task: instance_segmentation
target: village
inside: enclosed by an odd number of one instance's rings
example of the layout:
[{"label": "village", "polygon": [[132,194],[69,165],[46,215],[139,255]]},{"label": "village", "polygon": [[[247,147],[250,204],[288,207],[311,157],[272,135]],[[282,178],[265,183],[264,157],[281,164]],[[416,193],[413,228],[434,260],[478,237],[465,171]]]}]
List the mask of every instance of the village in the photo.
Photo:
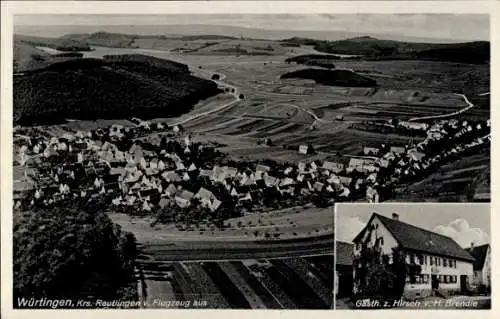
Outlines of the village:
[{"label": "village", "polygon": [[[165,123],[151,123],[134,118],[135,127],[126,127],[116,124],[86,132],[80,131],[58,137],[15,135],[16,155],[15,170],[23,171],[24,182],[18,187],[14,186],[15,209],[25,209],[35,206],[48,207],[76,199],[101,200],[111,210],[136,215],[155,215],[159,222],[182,224],[181,230],[203,221],[210,221],[222,228],[224,220],[257,211],[262,212],[284,208],[311,205],[326,207],[342,201],[360,201],[377,202],[389,199],[394,185],[421,178],[445,162],[483,146],[490,141],[490,121],[442,120],[432,124],[402,121],[395,123],[391,121],[377,125],[393,129],[397,126],[415,134],[427,136],[424,141],[403,146],[380,145],[376,147],[364,147],[362,154],[348,155],[348,162],[338,162],[329,160],[292,163],[280,163],[269,160],[262,162],[240,162],[231,160],[217,150],[217,144],[193,142],[193,137],[179,125],[170,127]],[[298,152],[305,155],[315,152],[312,145],[299,145]],[[154,134],[161,137],[152,142],[140,138]]]}]

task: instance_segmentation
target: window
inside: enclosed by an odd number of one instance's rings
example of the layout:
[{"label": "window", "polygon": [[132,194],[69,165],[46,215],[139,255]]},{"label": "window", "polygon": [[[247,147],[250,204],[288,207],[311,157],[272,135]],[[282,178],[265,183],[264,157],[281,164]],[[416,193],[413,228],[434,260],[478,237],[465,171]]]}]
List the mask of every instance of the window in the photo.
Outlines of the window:
[{"label": "window", "polygon": [[449,282],[448,279],[448,275],[445,275],[443,276],[444,278],[443,277],[444,283],[448,283]]},{"label": "window", "polygon": [[428,262],[427,259],[428,259],[427,256],[424,256],[424,263],[426,266]]},{"label": "window", "polygon": [[457,277],[458,276],[454,275],[452,277],[452,283],[457,283]]},{"label": "window", "polygon": [[380,237],[380,245],[384,245],[384,242],[383,237]]},{"label": "window", "polygon": [[429,275],[425,274],[423,275],[422,276],[422,282],[424,283],[428,283],[429,281]]},{"label": "window", "polygon": [[457,268],[456,264],[456,260],[454,260],[454,268]]},{"label": "window", "polygon": [[425,264],[424,263],[424,256],[420,255],[417,256],[418,259],[418,263],[421,265]]},{"label": "window", "polygon": [[441,258],[436,258],[437,260],[437,265],[440,266],[441,266]]},{"label": "window", "polygon": [[375,229],[378,229],[378,226],[380,225],[376,224],[375,225]]},{"label": "window", "polygon": [[434,259],[433,261],[434,258],[433,257],[429,257],[430,264],[431,266],[434,265],[434,261],[433,263]]},{"label": "window", "polygon": [[358,243],[356,243],[356,250],[359,250],[360,248],[360,244]]},{"label": "window", "polygon": [[448,265],[447,264],[447,260],[445,257],[443,260],[443,267],[447,267]]},{"label": "window", "polygon": [[406,283],[412,284],[416,284],[417,282],[417,277],[419,276],[407,276],[406,279]]}]

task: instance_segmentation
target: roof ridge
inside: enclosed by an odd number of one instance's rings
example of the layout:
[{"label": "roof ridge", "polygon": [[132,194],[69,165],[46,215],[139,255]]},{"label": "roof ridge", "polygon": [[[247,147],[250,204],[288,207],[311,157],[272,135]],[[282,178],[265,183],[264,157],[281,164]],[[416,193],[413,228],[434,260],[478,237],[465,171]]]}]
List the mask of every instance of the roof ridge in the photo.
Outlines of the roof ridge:
[{"label": "roof ridge", "polygon": [[456,242],[452,237],[441,234],[424,228],[405,222],[398,220],[393,219],[382,215],[377,213],[372,213],[379,217],[395,222],[401,223],[420,230],[430,233],[453,240],[455,242]]},{"label": "roof ridge", "polygon": [[478,248],[486,246],[490,246],[490,243],[486,243],[486,244],[479,245],[471,247],[469,247],[463,248],[466,250]]},{"label": "roof ridge", "polygon": [[335,242],[337,243],[335,244],[340,243],[344,244],[355,245],[351,242],[350,242],[342,240],[336,240]]}]

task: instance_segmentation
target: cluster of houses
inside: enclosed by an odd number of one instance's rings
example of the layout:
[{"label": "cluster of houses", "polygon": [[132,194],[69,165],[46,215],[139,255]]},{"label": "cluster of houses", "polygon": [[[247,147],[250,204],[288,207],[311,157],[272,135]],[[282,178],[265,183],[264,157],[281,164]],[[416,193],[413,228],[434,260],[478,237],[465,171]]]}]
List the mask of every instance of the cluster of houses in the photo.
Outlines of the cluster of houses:
[{"label": "cluster of houses", "polygon": [[[25,174],[37,182],[31,202],[50,204],[69,197],[84,197],[106,195],[114,206],[129,207],[149,211],[171,205],[186,208],[196,203],[216,212],[227,200],[239,205],[253,205],[264,196],[285,196],[289,197],[320,195],[332,201],[339,200],[365,199],[370,202],[380,201],[379,188],[398,181],[401,177],[414,175],[447,156],[487,142],[490,136],[476,139],[465,145],[451,145],[440,154],[431,156],[426,153],[426,145],[449,135],[444,126],[454,127],[454,135],[457,139],[489,128],[489,121],[472,126],[466,122],[451,121],[439,122],[431,126],[415,124],[422,129],[426,128],[428,136],[424,141],[416,145],[402,147],[396,146],[365,147],[362,156],[352,156],[348,162],[324,161],[300,162],[296,165],[283,166],[278,168],[260,164],[235,167],[203,162],[204,145],[192,143],[190,135],[186,135],[181,143],[177,141],[176,151],[157,148],[146,148],[141,144],[133,143],[125,150],[116,145],[131,131],[125,132],[123,127],[114,125],[96,132],[79,132],[49,139],[36,138],[20,147],[18,161],[20,165],[26,165],[29,160],[37,159],[38,163],[35,167],[29,164]],[[137,120],[137,126],[142,130],[151,130],[148,123]],[[174,133],[180,133],[182,128],[174,127]],[[215,190],[222,187],[226,196]],[[195,152],[201,161],[192,159]],[[163,130],[155,124],[155,130]],[[101,136],[106,136],[104,143]]]},{"label": "cluster of houses", "polygon": [[445,295],[452,293],[466,294],[482,287],[484,294],[491,288],[491,248],[489,244],[475,246],[473,242],[469,247],[462,247],[451,238],[413,225],[400,220],[399,214],[394,213],[391,218],[374,212],[366,225],[351,242],[336,242],[336,274],[335,291],[338,298],[348,297],[360,292],[360,280],[363,280],[363,275],[358,258],[364,249],[376,250],[379,257],[378,263],[392,264],[395,249],[404,255],[405,263],[409,265],[418,265],[419,271],[413,274],[408,272],[403,296],[410,299],[428,296],[435,292]]}]

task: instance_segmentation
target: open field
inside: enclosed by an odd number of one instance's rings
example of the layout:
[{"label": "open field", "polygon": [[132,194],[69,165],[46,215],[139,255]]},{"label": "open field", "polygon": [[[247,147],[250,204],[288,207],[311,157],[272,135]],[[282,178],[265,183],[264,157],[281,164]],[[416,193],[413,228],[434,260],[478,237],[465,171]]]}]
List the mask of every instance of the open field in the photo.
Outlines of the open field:
[{"label": "open field", "polygon": [[[359,152],[363,146],[376,145],[382,143],[405,144],[410,137],[396,135],[388,136],[348,129],[351,122],[397,118],[404,120],[415,117],[438,115],[452,113],[466,106],[463,99],[444,88],[458,85],[466,79],[472,79],[488,71],[486,67],[439,62],[407,61],[338,61],[339,67],[354,70],[369,76],[375,74],[384,76],[383,80],[377,78],[381,88],[343,88],[320,85],[305,81],[279,80],[280,75],[302,67],[284,62],[291,52],[269,56],[201,56],[194,54],[146,49],[121,49],[97,47],[95,51],[84,53],[90,57],[99,57],[108,54],[127,54],[138,52],[187,64],[195,75],[220,74],[224,76],[221,83],[234,86],[246,96],[238,102],[229,94],[219,95],[198,103],[191,111],[172,121],[182,123],[189,132],[206,134],[202,139],[214,139],[228,145],[224,150],[229,150],[234,157],[270,158],[282,161],[304,158],[294,152],[282,149],[281,145],[296,145],[310,143],[320,151],[327,153],[340,152],[350,154]],[[485,115],[481,108],[475,108],[459,116],[481,117]],[[275,147],[256,147],[257,141],[270,137]],[[244,138],[248,141],[241,143],[231,136]],[[230,106],[205,114],[221,105]],[[336,116],[344,116],[344,122],[335,121]],[[310,132],[311,124],[316,128]],[[480,97],[483,101],[489,97]],[[402,73],[406,78],[400,79]]]},{"label": "open field", "polygon": [[[180,123],[199,141],[214,141],[227,145],[219,150],[229,153],[232,158],[253,160],[272,159],[282,162],[292,162],[335,157],[344,162],[349,158],[341,155],[356,155],[366,146],[376,146],[384,143],[399,146],[408,143],[412,137],[393,134],[389,135],[361,131],[349,127],[353,123],[370,120],[408,119],[418,117],[450,114],[467,106],[464,100],[453,92],[460,91],[465,92],[472,102],[479,105],[456,116],[461,119],[483,119],[489,117],[489,96],[477,95],[489,91],[489,66],[454,63],[407,60],[385,61],[371,61],[341,60],[335,61],[336,68],[354,71],[362,75],[376,79],[379,86],[375,88],[349,88],[321,85],[308,80],[292,79],[279,79],[283,74],[303,69],[305,66],[285,62],[287,58],[302,54],[317,53],[310,47],[285,47],[274,41],[247,40],[226,38],[208,39],[192,38],[139,39],[135,45],[140,48],[121,48],[95,47],[93,51],[85,52],[85,57],[98,58],[112,54],[144,54],[185,64],[193,75],[208,78],[215,73],[221,76],[218,86],[236,89],[234,93],[221,94],[199,102],[189,111],[179,117],[165,120],[170,123]],[[90,129],[107,124],[105,119],[95,123],[80,121],[43,128],[49,135],[62,135],[66,130]],[[270,55],[232,54],[219,51],[237,46],[248,51],[263,49]],[[311,144],[319,152],[314,155],[303,155],[282,146],[295,147],[301,144]],[[269,138],[274,146],[256,145],[265,138]],[[241,100],[235,96],[239,93],[245,95]],[[336,121],[337,116],[342,116],[344,121]]]},{"label": "open field", "polygon": [[[149,226],[153,219],[143,218],[133,218],[123,214],[113,213],[109,215],[113,221],[120,225],[124,230],[134,233],[139,243],[146,244],[169,244],[202,241],[226,242],[256,240],[264,239],[264,235],[267,231],[272,234],[279,233],[281,239],[304,238],[333,233],[333,209],[304,208],[299,207],[292,209],[263,213],[256,213],[246,216],[226,221],[227,229],[221,230],[206,226],[186,231],[180,231],[173,225],[158,225],[154,227]],[[254,236],[257,230],[258,235]]]},{"label": "open field", "polygon": [[[166,299],[174,301],[191,301],[189,306],[175,306],[170,308],[221,308],[244,309],[329,309],[333,301],[333,256],[317,256],[319,257],[291,258],[278,261],[254,260],[222,262],[185,263],[143,264],[142,269],[145,276],[146,298],[149,308],[166,308],[169,306],[159,304],[158,298]],[[195,301],[206,300],[206,304],[200,304]]]}]

